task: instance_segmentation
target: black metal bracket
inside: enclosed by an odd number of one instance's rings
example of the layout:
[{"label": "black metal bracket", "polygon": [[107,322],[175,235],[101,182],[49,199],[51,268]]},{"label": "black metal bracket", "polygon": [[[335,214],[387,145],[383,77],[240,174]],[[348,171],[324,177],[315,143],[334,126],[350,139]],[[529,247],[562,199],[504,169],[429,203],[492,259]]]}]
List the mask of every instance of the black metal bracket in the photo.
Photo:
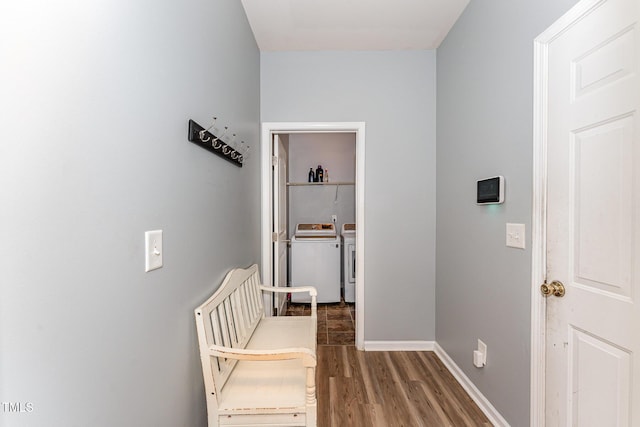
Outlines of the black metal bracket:
[{"label": "black metal bracket", "polygon": [[244,157],[243,154],[236,150],[216,136],[192,120],[189,120],[188,140],[193,143],[217,155],[239,167],[243,166]]}]

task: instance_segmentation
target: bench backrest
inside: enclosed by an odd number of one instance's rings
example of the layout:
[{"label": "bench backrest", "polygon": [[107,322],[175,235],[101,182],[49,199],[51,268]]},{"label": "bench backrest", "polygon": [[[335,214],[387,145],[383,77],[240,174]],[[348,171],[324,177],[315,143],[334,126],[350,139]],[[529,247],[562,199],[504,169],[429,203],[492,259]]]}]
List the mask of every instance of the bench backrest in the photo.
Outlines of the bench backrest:
[{"label": "bench backrest", "polygon": [[215,396],[219,395],[237,361],[220,357],[210,356],[208,350],[211,345],[216,345],[234,348],[245,348],[261,318],[264,317],[264,311],[258,266],[255,264],[247,269],[234,269],[229,272],[221,285],[209,299],[195,310],[197,330],[206,391],[209,397],[215,390]]}]

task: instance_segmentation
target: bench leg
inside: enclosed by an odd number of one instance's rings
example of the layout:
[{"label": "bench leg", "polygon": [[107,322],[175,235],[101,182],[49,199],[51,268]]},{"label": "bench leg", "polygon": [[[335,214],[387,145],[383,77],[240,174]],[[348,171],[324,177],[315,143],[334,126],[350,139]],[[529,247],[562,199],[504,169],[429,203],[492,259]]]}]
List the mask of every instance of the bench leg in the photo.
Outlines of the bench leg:
[{"label": "bench leg", "polygon": [[306,423],[307,427],[315,427],[317,424],[317,401],[316,396],[315,373],[315,368],[309,367],[307,368],[306,389]]},{"label": "bench leg", "polygon": [[314,406],[307,406],[306,413],[306,427],[317,427],[317,404],[312,405]]}]

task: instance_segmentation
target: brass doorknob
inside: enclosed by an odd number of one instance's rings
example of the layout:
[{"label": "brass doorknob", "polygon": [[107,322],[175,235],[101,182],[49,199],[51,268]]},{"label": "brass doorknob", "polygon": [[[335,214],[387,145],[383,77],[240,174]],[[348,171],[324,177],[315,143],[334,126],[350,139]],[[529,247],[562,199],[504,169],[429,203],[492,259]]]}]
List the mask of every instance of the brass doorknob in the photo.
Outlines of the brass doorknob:
[{"label": "brass doorknob", "polygon": [[553,281],[547,285],[546,281],[540,288],[542,294],[547,297],[552,294],[557,297],[563,297],[565,294],[565,288],[563,284],[559,281]]}]

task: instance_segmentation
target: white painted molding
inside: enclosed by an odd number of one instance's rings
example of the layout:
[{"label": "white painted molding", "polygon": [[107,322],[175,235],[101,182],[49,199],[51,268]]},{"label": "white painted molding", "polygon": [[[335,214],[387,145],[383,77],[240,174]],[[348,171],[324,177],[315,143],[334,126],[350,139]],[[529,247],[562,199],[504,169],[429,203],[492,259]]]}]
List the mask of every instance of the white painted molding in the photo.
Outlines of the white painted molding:
[{"label": "white painted molding", "polygon": [[548,105],[547,95],[548,91],[548,46],[562,33],[576,22],[582,19],[607,0],[582,0],[561,17],[534,40],[533,125],[533,189],[532,212],[532,266],[531,289],[531,322],[530,411],[530,425],[543,427],[545,423],[545,377],[546,367],[545,360],[546,300],[542,297],[539,288],[546,278],[546,236],[547,178],[547,127]]},{"label": "white painted molding", "polygon": [[493,425],[499,427],[509,427],[508,423],[484,395],[479,390],[450,357],[438,343],[434,343],[435,351],[436,354],[454,377],[461,385],[486,416]]},{"label": "white painted molding", "polygon": [[530,406],[530,426],[544,426],[545,414],[545,322],[546,300],[541,297],[539,286],[543,283],[546,276],[546,160],[547,98],[547,42],[542,42],[539,36],[534,43],[534,57],[533,156],[532,241],[531,315]]},{"label": "white painted molding", "polygon": [[356,274],[355,283],[356,291],[355,295],[356,309],[356,320],[355,342],[357,350],[364,350],[365,346],[365,287],[366,287],[364,262],[365,258],[365,184],[365,137],[366,129],[365,122],[354,123],[356,132],[356,219],[358,230],[356,234]]},{"label": "white painted molding", "polygon": [[365,351],[434,351],[435,341],[365,341],[364,345]]}]

